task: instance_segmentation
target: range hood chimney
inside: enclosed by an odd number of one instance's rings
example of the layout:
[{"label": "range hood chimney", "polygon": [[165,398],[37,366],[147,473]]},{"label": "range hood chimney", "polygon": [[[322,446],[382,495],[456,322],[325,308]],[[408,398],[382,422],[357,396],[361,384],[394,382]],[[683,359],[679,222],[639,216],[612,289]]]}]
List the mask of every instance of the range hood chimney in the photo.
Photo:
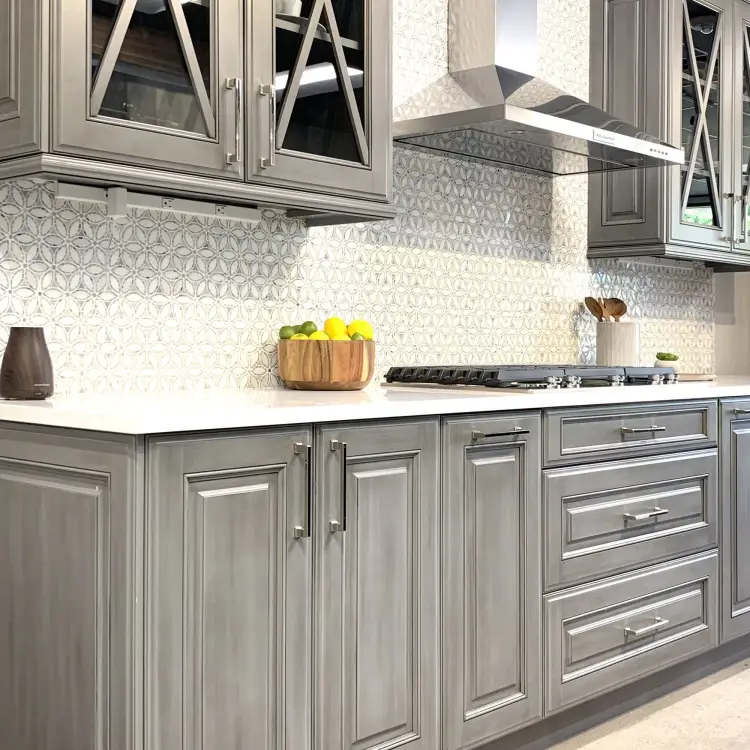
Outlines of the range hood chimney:
[{"label": "range hood chimney", "polygon": [[685,163],[684,152],[595,107],[548,84],[539,77],[538,0],[449,0],[449,73],[394,109],[394,140],[439,152],[498,163],[510,167],[557,175],[588,173]]}]

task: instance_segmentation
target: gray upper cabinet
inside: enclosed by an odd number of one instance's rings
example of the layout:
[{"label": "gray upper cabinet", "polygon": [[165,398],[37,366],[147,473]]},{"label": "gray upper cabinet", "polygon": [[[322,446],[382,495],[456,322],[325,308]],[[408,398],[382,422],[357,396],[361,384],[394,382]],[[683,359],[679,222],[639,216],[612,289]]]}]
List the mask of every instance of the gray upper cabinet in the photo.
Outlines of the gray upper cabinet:
[{"label": "gray upper cabinet", "polygon": [[41,42],[41,0],[0,0],[0,158],[16,156],[37,151],[41,148],[41,103],[34,93],[41,88],[41,57],[39,53]]},{"label": "gray upper cabinet", "polygon": [[312,613],[311,462],[311,431],[302,428],[245,436],[225,434],[192,438],[156,438],[149,441],[146,498],[146,648],[145,746],[147,750],[212,750],[216,748],[272,748],[276,750],[308,750],[311,746]]},{"label": "gray upper cabinet", "polygon": [[540,416],[527,414],[518,417],[445,419],[443,432],[442,555],[443,585],[443,713],[445,750],[476,747],[542,717],[541,537],[542,533],[540,487]]},{"label": "gray upper cabinet", "polygon": [[722,639],[728,640],[750,632],[750,546],[747,541],[750,534],[750,461],[750,401],[722,403],[722,466],[721,470],[722,530]]},{"label": "gray upper cabinet", "polygon": [[53,4],[53,148],[59,152],[177,171],[241,180],[244,168],[240,134],[244,132],[245,120],[241,104],[244,57],[242,0],[205,0],[185,2],[178,0],[55,0]]},{"label": "gray upper cabinet", "polygon": [[257,106],[250,131],[250,172],[254,181],[308,189],[328,189],[343,194],[386,199],[390,192],[389,168],[391,157],[390,35],[382,31],[391,28],[391,0],[301,0],[299,11],[293,2],[286,3],[294,13],[282,12],[285,4],[274,0],[252,0],[248,36],[252,38],[249,76],[251,98]]},{"label": "gray upper cabinet", "polygon": [[748,29],[750,9],[742,0],[592,0],[591,100],[652,135],[684,148],[687,161],[681,166],[592,176],[590,180],[589,257],[652,255],[704,261],[718,268],[750,265],[750,242],[747,225],[748,197],[748,165],[750,154],[750,86],[748,82]]},{"label": "gray upper cabinet", "polygon": [[314,750],[362,750],[397,747],[407,750],[436,750],[439,746],[439,719],[438,420],[424,420],[406,423],[364,424],[360,426],[321,428],[316,435],[316,587],[315,737]]},{"label": "gray upper cabinet", "polygon": [[110,436],[92,437],[66,431],[3,427],[0,431],[0,687],[0,747],[16,750],[139,750],[142,700],[141,641],[142,568],[139,553],[142,548],[142,519],[136,499],[139,486],[136,470],[138,448],[135,439]]}]

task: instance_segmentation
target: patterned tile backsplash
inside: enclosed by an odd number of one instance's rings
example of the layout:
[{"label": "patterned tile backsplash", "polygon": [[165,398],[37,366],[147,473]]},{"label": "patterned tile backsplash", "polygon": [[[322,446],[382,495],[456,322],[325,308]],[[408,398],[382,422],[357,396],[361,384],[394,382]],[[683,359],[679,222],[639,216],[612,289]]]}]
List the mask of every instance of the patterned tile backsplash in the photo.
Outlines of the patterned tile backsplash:
[{"label": "patterned tile backsplash", "polygon": [[[714,361],[712,272],[701,268],[667,268],[610,261],[586,261],[587,181],[579,176],[550,180],[472,162],[398,148],[394,157],[394,188],[400,216],[389,222],[314,229],[270,211],[257,227],[209,219],[137,211],[125,219],[108,218],[99,206],[55,201],[50,185],[30,180],[0,185],[0,346],[4,346],[8,325],[44,325],[52,352],[58,392],[207,387],[275,385],[275,338],[280,324],[331,315],[371,318],[377,330],[379,370],[393,364],[445,361],[461,363],[594,361],[594,320],[581,307],[585,294],[625,298],[642,327],[642,361],[649,364],[657,350],[670,349],[682,354],[684,370],[711,371]],[[396,99],[402,99],[444,72],[446,0],[396,0]],[[577,60],[549,70],[554,82],[580,95],[585,94],[587,34]],[[568,27],[588,26],[588,0],[544,0],[540,17],[554,20],[565,7]]]}]

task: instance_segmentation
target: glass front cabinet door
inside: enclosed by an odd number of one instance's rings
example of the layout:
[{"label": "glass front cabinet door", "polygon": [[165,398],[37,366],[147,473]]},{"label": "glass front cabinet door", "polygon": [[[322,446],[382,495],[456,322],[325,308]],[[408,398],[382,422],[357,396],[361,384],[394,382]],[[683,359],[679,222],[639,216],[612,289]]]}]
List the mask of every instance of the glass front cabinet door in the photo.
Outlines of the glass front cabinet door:
[{"label": "glass front cabinet door", "polygon": [[238,180],[244,179],[244,37],[242,0],[57,0],[54,4],[55,75],[53,79],[53,149],[59,152],[135,165]]},{"label": "glass front cabinet door", "polygon": [[734,57],[735,73],[733,77],[734,86],[733,97],[735,102],[733,159],[733,188],[735,208],[733,233],[735,251],[750,255],[750,5],[742,0],[736,0],[736,12],[733,32],[735,37]]},{"label": "glass front cabinet door", "polygon": [[388,169],[391,156],[390,30],[391,26],[390,0],[248,0],[248,38],[252,39],[249,72],[252,119],[248,144],[250,181],[306,189],[323,189],[346,196],[383,199],[389,194]]}]

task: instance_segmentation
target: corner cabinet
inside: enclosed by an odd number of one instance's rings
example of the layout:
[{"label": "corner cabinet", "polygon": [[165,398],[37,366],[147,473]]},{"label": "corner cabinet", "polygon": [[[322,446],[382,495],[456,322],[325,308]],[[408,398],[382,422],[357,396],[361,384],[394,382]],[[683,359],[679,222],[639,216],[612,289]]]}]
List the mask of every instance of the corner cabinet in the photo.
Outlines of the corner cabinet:
[{"label": "corner cabinet", "polygon": [[589,206],[589,257],[656,256],[707,262],[719,270],[741,270],[742,266],[750,267],[750,235],[748,231],[750,181],[750,5],[742,0],[592,0],[591,99],[613,114],[670,143],[683,146],[686,154],[685,165],[591,176]]},{"label": "corner cabinet", "polygon": [[382,218],[395,215],[391,205],[391,0],[27,0],[0,0],[0,34],[6,37],[0,53],[0,179],[36,175],[65,181],[126,188],[235,204],[289,208],[312,221]]}]

